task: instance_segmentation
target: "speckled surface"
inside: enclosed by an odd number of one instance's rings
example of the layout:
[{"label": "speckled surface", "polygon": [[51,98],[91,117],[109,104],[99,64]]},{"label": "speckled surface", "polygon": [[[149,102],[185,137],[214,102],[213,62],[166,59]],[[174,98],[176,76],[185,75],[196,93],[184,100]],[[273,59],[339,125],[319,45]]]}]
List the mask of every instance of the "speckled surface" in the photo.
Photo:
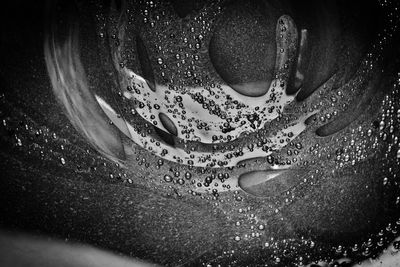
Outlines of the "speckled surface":
[{"label": "speckled surface", "polygon": [[[271,158],[252,160],[229,169],[220,168],[210,169],[184,166],[159,159],[125,138],[123,142],[133,148],[128,157],[128,168],[122,168],[104,158],[81,137],[68,120],[52,93],[43,54],[42,6],[31,4],[20,7],[21,1],[8,9],[9,16],[2,16],[0,84],[1,88],[0,169],[1,173],[0,198],[0,225],[6,229],[22,230],[90,244],[119,253],[171,266],[179,265],[196,266],[211,264],[242,266],[246,265],[291,266],[301,262],[340,258],[346,256],[361,259],[377,253],[396,236],[400,226],[399,215],[399,167],[398,150],[400,102],[396,76],[392,76],[399,63],[384,64],[383,81],[359,114],[346,128],[330,130],[326,136],[316,134],[317,129],[326,124],[335,110],[344,117],[349,106],[358,106],[365,87],[356,81],[338,89],[328,83],[327,89],[320,88],[304,101],[324,108],[310,123],[309,128],[292,143],[273,154],[275,162],[285,165],[287,160],[293,161],[287,166],[302,175],[281,177],[282,181],[274,186],[283,192],[268,193],[265,189],[265,197],[256,197],[238,188],[222,192],[195,193],[197,187],[204,188],[210,178],[209,188],[226,176],[228,181],[244,173],[269,167]],[[260,58],[256,55],[254,69],[245,66],[224,70],[245,81],[266,77],[258,67]],[[204,59],[202,80],[209,82],[224,81],[224,76],[218,77],[218,67],[207,72],[210,60]],[[166,82],[161,76],[153,46],[148,51],[155,81]],[[100,80],[103,71],[89,68],[90,81]],[[165,77],[178,80],[182,77],[171,68],[165,69]],[[88,40],[86,67],[95,55]],[[96,91],[108,89],[108,82],[97,81]],[[296,102],[284,111],[300,110],[302,103]],[[268,131],[285,124],[285,120],[272,123]],[[310,78],[310,90],[323,81]],[[141,33],[145,43],[152,41],[149,32]],[[255,135],[246,140],[256,146],[259,135]],[[167,55],[163,60],[167,63],[177,63]],[[244,52],[244,47],[235,46],[236,53]],[[323,69],[323,74],[310,77],[325,77],[328,72]],[[187,84],[197,84],[190,77]],[[172,182],[166,182],[165,175],[169,175]],[[240,61],[247,62],[246,57],[238,57]],[[334,83],[339,86],[344,78]],[[283,182],[293,177],[289,184]],[[391,55],[399,55],[395,49]],[[236,28],[239,33],[246,29]],[[340,105],[332,106],[338,100]]]}]

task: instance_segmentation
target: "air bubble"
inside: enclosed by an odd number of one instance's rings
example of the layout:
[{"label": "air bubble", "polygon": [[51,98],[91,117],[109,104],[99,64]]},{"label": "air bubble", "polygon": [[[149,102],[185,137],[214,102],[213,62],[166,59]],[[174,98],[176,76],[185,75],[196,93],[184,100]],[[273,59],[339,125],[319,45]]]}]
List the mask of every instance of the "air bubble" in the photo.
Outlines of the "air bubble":
[{"label": "air bubble", "polygon": [[170,183],[168,182],[172,182],[173,179],[170,175],[166,174],[165,176],[164,174],[164,181]]}]

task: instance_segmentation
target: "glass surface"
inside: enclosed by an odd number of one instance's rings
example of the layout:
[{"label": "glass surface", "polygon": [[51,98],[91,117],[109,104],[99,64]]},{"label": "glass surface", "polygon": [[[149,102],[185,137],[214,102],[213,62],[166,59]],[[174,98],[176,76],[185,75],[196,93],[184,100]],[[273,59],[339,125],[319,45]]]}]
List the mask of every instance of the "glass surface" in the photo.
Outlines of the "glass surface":
[{"label": "glass surface", "polygon": [[88,245],[132,258],[167,266],[310,266],[349,266],[376,258],[383,253],[395,255],[400,248],[399,234],[400,122],[399,8],[396,1],[307,1],[277,0],[92,1],[15,2],[3,10],[1,35],[0,160],[2,183],[0,191],[0,227],[8,231],[19,231]]}]

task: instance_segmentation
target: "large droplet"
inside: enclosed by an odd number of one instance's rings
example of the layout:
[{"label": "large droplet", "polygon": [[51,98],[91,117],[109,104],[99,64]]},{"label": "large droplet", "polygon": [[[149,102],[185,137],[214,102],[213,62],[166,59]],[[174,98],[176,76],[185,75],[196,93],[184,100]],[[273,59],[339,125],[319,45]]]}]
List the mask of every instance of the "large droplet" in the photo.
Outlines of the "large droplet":
[{"label": "large droplet", "polygon": [[283,192],[288,190],[294,186],[299,180],[298,178],[304,174],[303,170],[295,171],[297,170],[263,170],[261,171],[253,171],[242,174],[239,178],[239,186],[246,192],[254,196],[261,197],[271,197],[279,195]]},{"label": "large droplet", "polygon": [[376,78],[370,81],[367,88],[364,93],[353,101],[348,109],[339,114],[339,116],[334,120],[322,126],[316,130],[316,135],[323,137],[331,135],[340,131],[348,126],[362,115],[372,102],[373,98],[379,89],[380,79]]},{"label": "large droplet", "polygon": [[300,72],[304,77],[301,84],[301,88],[296,97],[297,101],[301,101],[307,99],[315,90],[329,79],[337,70],[337,61],[339,50],[341,46],[340,31],[339,22],[336,15],[337,10],[335,5],[330,3],[323,3],[315,0],[314,4],[316,12],[309,14],[302,3],[293,3],[293,7],[303,16],[298,16],[298,22],[301,27],[307,29],[307,43],[301,52]]},{"label": "large droplet", "polygon": [[176,127],[174,123],[167,115],[163,113],[159,113],[159,118],[162,124],[167,131],[173,135],[176,136],[178,135],[178,132]]},{"label": "large droplet", "polygon": [[155,84],[155,80],[153,70],[152,68],[150,59],[145,44],[142,39],[138,36],[136,38],[136,43],[138,58],[140,63],[142,74],[151,90],[154,91],[156,90]]},{"label": "large droplet", "polygon": [[261,1],[249,1],[237,0],[228,4],[223,15],[217,23],[216,29],[210,43],[209,51],[211,61],[214,66],[216,71],[226,83],[239,93],[248,96],[260,96],[265,94],[268,90],[274,75],[276,52],[276,24],[278,17],[274,9]]}]

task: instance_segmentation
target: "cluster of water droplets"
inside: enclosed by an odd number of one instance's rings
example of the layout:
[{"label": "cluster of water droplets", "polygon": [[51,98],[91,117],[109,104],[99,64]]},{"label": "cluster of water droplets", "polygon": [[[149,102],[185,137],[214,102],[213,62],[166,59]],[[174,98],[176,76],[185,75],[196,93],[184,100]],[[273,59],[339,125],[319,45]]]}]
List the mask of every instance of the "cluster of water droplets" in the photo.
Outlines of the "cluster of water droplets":
[{"label": "cluster of water droplets", "polygon": [[[363,83],[351,84],[345,89],[332,90],[333,78],[320,88],[305,104],[288,105],[275,121],[256,127],[254,134],[244,134],[238,143],[230,140],[229,144],[219,144],[218,137],[210,137],[213,142],[208,146],[200,146],[194,142],[179,140],[173,145],[181,149],[188,158],[186,162],[174,156],[170,147],[161,148],[158,156],[155,152],[162,143],[154,133],[155,117],[141,122],[140,109],[144,109],[147,103],[127,99],[123,93],[148,94],[137,81],[138,76],[131,76],[134,81],[115,93],[115,97],[122,102],[121,109],[123,114],[115,114],[133,123],[134,130],[127,132],[130,137],[135,131],[139,138],[147,138],[148,142],[142,147],[133,142],[127,142],[129,168],[123,168],[104,159],[74,134],[70,134],[71,127],[52,129],[20,110],[2,94],[1,124],[2,140],[13,150],[69,170],[73,173],[86,174],[110,182],[148,186],[168,197],[198,199],[227,214],[234,233],[228,241],[228,248],[214,261],[203,261],[210,266],[225,262],[240,262],[241,248],[248,244],[260,246],[260,255],[268,255],[277,264],[285,264],[290,260],[301,266],[310,262],[332,262],[332,259],[345,258],[361,259],[377,255],[399,232],[400,220],[393,221],[363,242],[351,245],[341,245],[328,248],[331,253],[322,258],[318,251],[323,245],[309,238],[281,239],[266,231],[274,222],[267,218],[274,217],[281,225],[286,223],[281,211],[325,179],[324,168],[339,171],[372,158],[382,166],[381,177],[383,187],[390,190],[399,183],[400,145],[400,108],[399,99],[400,73],[398,79],[379,104],[379,114],[373,121],[363,118],[358,123],[327,139],[315,138],[315,129],[332,121],[351,104],[349,100],[358,95],[357,87]],[[224,109],[214,104],[223,89],[220,81],[210,77],[198,66],[207,66],[205,39],[210,33],[213,19],[221,12],[217,3],[203,10],[177,35],[175,30],[177,26],[157,1],[146,1],[146,5],[140,10],[126,10],[128,18],[124,27],[135,27],[137,17],[156,34],[145,36],[156,46],[149,48],[154,56],[156,80],[167,85],[165,91],[170,93],[173,104],[180,113],[176,112],[175,116],[185,116],[184,109],[185,103],[175,92],[185,93],[188,87],[200,86],[210,94],[190,94],[192,100],[201,104],[205,111],[223,116]],[[258,192],[259,184],[239,184],[239,180],[259,170],[271,172],[265,173],[263,182],[273,181],[275,177],[283,179],[287,176],[291,179],[288,187],[281,188],[278,184],[269,184],[266,190]],[[197,151],[203,152],[207,151],[212,155],[229,151],[228,156],[240,159],[229,167],[216,163],[212,165],[194,163],[194,156]],[[293,130],[286,130],[291,122],[298,120],[301,113],[307,114],[304,120],[314,114],[308,128],[301,135]],[[134,54],[121,49],[118,67],[124,69],[137,59]],[[125,47],[129,41],[120,39],[119,33],[114,28],[110,37],[116,47]],[[246,117],[249,125],[259,120],[253,113]],[[275,128],[276,148],[271,143],[270,130]],[[399,209],[400,199],[399,193],[390,203]],[[253,157],[243,157],[258,148],[263,152]],[[104,40],[107,29],[102,28],[99,32],[99,37]],[[232,100],[231,106],[238,110],[244,108]],[[398,251],[400,247],[398,241],[393,244],[393,250]],[[150,108],[158,110],[162,104],[158,103]],[[287,169],[296,168],[297,176]],[[8,117],[5,110],[11,110],[13,115]],[[189,139],[190,133],[183,133],[184,138]],[[178,49],[171,51],[171,42]],[[199,123],[195,127],[208,127]],[[71,145],[72,141],[80,145]]]}]

